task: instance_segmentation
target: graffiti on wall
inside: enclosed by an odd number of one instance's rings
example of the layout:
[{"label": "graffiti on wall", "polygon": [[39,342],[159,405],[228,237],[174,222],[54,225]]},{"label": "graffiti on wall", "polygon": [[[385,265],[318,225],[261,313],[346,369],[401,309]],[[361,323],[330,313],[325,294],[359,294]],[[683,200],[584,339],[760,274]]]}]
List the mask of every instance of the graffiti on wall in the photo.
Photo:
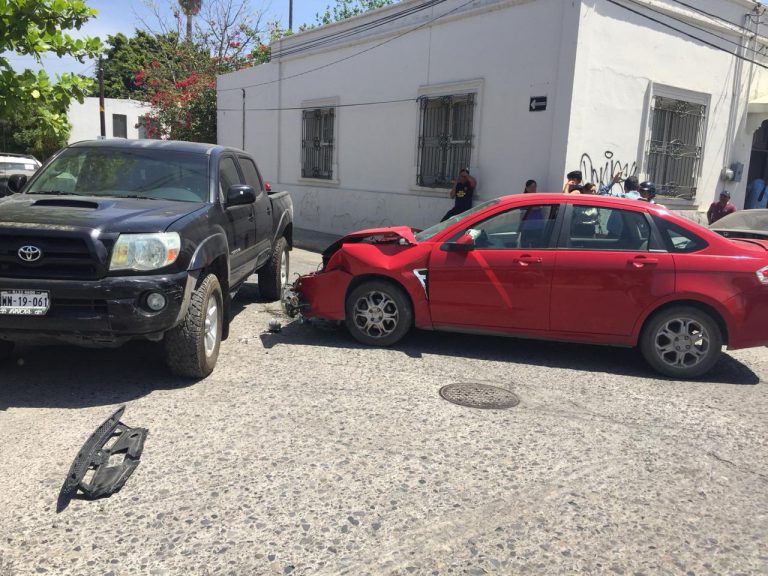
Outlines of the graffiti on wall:
[{"label": "graffiti on wall", "polygon": [[616,173],[622,172],[622,179],[632,175],[637,175],[637,164],[634,160],[632,163],[622,162],[614,157],[614,153],[608,150],[603,153],[604,160],[598,160],[597,164],[588,153],[583,153],[581,157],[579,166],[585,182],[591,182],[600,185],[608,184]]}]

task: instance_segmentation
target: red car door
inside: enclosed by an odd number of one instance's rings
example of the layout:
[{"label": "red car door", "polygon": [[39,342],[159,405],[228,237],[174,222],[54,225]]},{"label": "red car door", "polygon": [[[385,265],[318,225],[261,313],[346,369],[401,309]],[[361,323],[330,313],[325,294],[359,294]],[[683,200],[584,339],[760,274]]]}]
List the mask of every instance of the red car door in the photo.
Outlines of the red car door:
[{"label": "red car door", "polygon": [[675,291],[675,270],[672,255],[663,250],[653,250],[649,216],[641,210],[611,208],[576,204],[570,210],[570,218],[566,218],[558,249],[551,290],[551,332],[561,333],[605,335],[630,335],[641,313],[653,303]]},{"label": "red car door", "polygon": [[428,277],[429,301],[433,325],[437,328],[463,327],[508,332],[546,331],[548,327],[548,314],[550,287],[554,265],[554,233],[559,204],[521,206],[492,216],[455,235],[452,241],[466,232],[475,239],[474,247],[467,251],[451,251],[446,243],[436,245],[430,257]]}]

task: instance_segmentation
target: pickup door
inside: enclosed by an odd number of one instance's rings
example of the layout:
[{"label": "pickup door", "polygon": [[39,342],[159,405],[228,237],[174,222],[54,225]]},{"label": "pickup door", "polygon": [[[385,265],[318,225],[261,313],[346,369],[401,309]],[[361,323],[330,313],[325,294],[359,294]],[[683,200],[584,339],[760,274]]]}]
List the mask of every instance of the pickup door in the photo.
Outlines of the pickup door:
[{"label": "pickup door", "polygon": [[[258,243],[256,235],[255,204],[244,204],[246,205],[225,206],[225,214],[228,222],[227,231],[227,237],[229,248],[231,283],[237,283],[245,279],[254,270],[254,263],[258,254]],[[234,156],[228,154],[222,156],[219,161],[219,180],[221,197],[225,200],[227,191],[231,185],[245,183]]]},{"label": "pickup door", "polygon": [[270,199],[264,189],[263,181],[254,161],[247,156],[239,155],[238,159],[246,184],[252,186],[256,194],[256,199],[253,205],[255,225],[256,249],[256,268],[260,268],[270,256],[272,247],[273,226],[272,221],[272,208]]}]

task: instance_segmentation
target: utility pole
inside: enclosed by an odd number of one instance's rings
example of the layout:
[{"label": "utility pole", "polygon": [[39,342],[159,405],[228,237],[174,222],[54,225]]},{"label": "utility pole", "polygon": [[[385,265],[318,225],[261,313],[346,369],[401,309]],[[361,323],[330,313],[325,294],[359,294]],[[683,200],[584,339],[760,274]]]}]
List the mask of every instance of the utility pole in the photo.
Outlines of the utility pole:
[{"label": "utility pole", "polygon": [[292,30],[292,26],[293,8],[293,0],[289,0],[289,30],[293,31]]},{"label": "utility pole", "polygon": [[100,124],[100,133],[102,139],[106,137],[105,110],[104,97],[103,71],[102,60],[103,58],[99,57],[98,67],[99,93],[99,102]]}]

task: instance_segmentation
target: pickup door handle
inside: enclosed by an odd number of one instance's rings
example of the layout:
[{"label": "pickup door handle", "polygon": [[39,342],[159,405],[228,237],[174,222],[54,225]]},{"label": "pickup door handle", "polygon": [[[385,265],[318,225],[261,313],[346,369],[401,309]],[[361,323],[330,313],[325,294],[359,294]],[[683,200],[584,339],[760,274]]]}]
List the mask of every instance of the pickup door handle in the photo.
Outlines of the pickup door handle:
[{"label": "pickup door handle", "polygon": [[538,264],[542,262],[542,257],[536,257],[529,255],[523,255],[516,259],[516,262],[521,266],[528,266],[531,264]]},{"label": "pickup door handle", "polygon": [[644,256],[637,256],[634,258],[630,259],[630,263],[636,268],[642,268],[646,266],[652,266],[658,264],[658,258],[651,258]]}]

